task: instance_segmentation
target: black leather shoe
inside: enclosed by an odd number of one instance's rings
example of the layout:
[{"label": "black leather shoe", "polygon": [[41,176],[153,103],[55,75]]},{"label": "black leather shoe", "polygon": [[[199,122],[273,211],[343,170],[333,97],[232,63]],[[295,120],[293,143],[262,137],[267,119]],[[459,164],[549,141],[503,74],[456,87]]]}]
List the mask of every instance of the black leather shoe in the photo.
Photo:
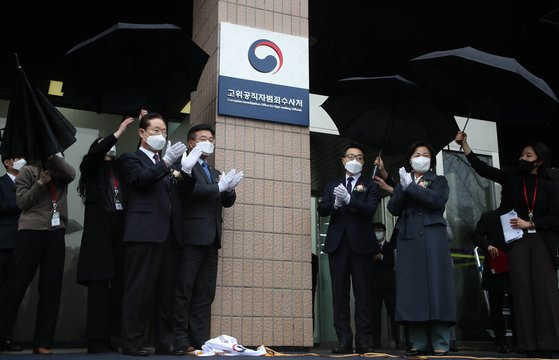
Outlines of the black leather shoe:
[{"label": "black leather shoe", "polygon": [[339,343],[332,349],[332,353],[335,354],[349,354],[353,353],[353,349],[351,344]]},{"label": "black leather shoe", "polygon": [[432,355],[435,356],[447,356],[448,354],[448,352],[443,350],[437,350],[433,351]]},{"label": "black leather shoe", "polygon": [[141,349],[133,348],[123,348],[122,350],[122,354],[126,355],[135,356],[147,356],[149,353],[146,349],[140,348]]},{"label": "black leather shoe", "polygon": [[411,349],[406,351],[406,356],[411,357],[413,357],[425,355],[429,355],[431,353],[429,352],[416,349]]},{"label": "black leather shoe", "polygon": [[173,346],[168,346],[170,347],[162,348],[156,348],[156,352],[154,352],[158,355],[172,355],[176,356],[185,355],[185,351],[182,348]]},{"label": "black leather shoe", "polygon": [[6,339],[0,343],[0,352],[4,351],[9,352],[16,352],[21,351],[24,349],[22,348],[8,339]]},{"label": "black leather shoe", "polygon": [[370,353],[374,353],[375,351],[372,345],[370,344],[357,344],[356,347],[356,353],[361,354]]}]

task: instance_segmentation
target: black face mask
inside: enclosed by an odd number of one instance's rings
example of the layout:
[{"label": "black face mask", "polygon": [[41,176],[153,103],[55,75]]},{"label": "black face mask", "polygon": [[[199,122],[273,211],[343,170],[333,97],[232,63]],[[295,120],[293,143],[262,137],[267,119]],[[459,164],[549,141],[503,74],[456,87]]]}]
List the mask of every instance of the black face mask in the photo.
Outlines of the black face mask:
[{"label": "black face mask", "polygon": [[529,161],[522,159],[521,158],[518,162],[518,166],[520,171],[526,173],[528,173],[532,171],[537,165],[536,166],[535,161]]}]

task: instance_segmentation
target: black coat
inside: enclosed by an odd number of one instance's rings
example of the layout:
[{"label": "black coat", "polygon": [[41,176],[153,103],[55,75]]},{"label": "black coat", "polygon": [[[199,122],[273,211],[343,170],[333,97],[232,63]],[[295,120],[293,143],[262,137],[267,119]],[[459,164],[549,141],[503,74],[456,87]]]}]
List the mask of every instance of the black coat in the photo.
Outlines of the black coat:
[{"label": "black coat", "polygon": [[221,242],[223,223],[223,208],[227,208],[233,206],[236,199],[236,195],[235,191],[225,191],[220,193],[218,184],[220,172],[209,166],[209,170],[212,176],[212,182],[208,179],[201,165],[198,161],[192,169],[192,174],[195,179],[195,183],[194,188],[190,194],[183,189],[180,197],[182,204],[178,222],[182,225],[177,237],[179,244],[188,245],[209,245],[216,241],[219,249],[221,246]]},{"label": "black coat", "polygon": [[21,212],[16,203],[15,188],[15,184],[7,173],[4,176],[0,177],[0,249],[11,249],[14,247],[17,230],[18,219]]},{"label": "black coat", "polygon": [[482,277],[482,288],[488,291],[504,293],[511,293],[510,278],[508,272],[497,274],[492,274],[489,264],[489,256],[487,249],[490,245],[495,247],[500,251],[506,252],[509,246],[505,243],[501,223],[499,217],[500,213],[497,209],[482,214],[476,226],[472,240],[475,245],[482,249],[485,254]]},{"label": "black coat", "polygon": [[[523,191],[524,189],[523,182],[526,181],[527,195],[530,206],[532,202],[536,177],[535,175],[522,174],[514,171],[504,171],[493,167],[480,160],[473,151],[466,156],[472,167],[480,176],[494,181],[502,185],[501,202],[499,207],[500,213],[506,213],[513,209],[517,212],[519,218],[528,221],[528,211]],[[538,187],[533,216],[533,221],[537,231],[544,240],[556,269],[558,264],[557,259],[557,246],[559,239],[557,232],[559,225],[559,188],[557,184],[551,180],[538,176]]]},{"label": "black coat", "polygon": [[[110,135],[94,146],[84,157],[80,165],[80,172],[85,184],[86,194],[84,201],[85,206],[84,225],[78,263],[77,282],[83,284],[91,280],[107,280],[113,278],[114,274],[115,262],[122,262],[122,238],[124,219],[124,212],[116,210],[114,202],[114,184],[110,172],[118,178],[112,162],[105,161],[104,156],[117,141],[114,135]],[[120,184],[116,185],[121,193]]]},{"label": "black coat", "polygon": [[182,232],[182,225],[178,218],[181,208],[178,204],[178,194],[186,198],[194,187],[195,178],[181,172],[182,180],[174,184],[170,177],[170,171],[162,161],[156,164],[143,152],[139,149],[133,153],[125,153],[117,160],[117,169],[121,183],[124,189],[126,210],[123,242],[163,243],[169,234],[171,223],[178,239]]},{"label": "black coat", "polygon": [[[334,206],[335,201],[334,188],[340,184],[345,184],[346,180],[345,177],[328,183],[325,188],[323,195],[318,205],[318,212],[320,216],[326,216],[330,215],[330,221],[327,232],[327,236],[324,248],[324,252],[329,253],[334,253],[346,233],[352,251],[359,254],[371,254],[380,252],[378,242],[374,237],[372,231],[372,219],[379,202],[379,189],[377,184],[361,175],[358,179],[354,188],[351,194],[351,199],[348,205],[343,205],[337,209]],[[366,189],[360,192],[356,190],[360,184]]]}]

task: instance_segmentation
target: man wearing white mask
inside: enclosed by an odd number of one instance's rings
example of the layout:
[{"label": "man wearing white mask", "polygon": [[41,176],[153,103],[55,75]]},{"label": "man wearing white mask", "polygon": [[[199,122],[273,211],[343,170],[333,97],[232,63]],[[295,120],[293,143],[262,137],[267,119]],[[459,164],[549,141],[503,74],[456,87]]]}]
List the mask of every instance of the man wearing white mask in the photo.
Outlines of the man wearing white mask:
[{"label": "man wearing white mask", "polygon": [[[144,346],[144,335],[154,300],[160,306],[153,311],[157,331],[156,338],[156,350],[157,354],[172,355],[176,354],[174,339],[173,309],[174,305],[173,299],[176,282],[176,256],[178,249],[176,235],[179,225],[174,218],[176,210],[174,188],[178,186],[183,188],[181,192],[188,193],[193,190],[195,180],[190,174],[201,153],[195,150],[188,156],[182,157],[187,147],[179,142],[169,146],[161,160],[160,153],[167,143],[167,128],[163,117],[156,113],[149,113],[141,117],[139,130],[140,148],[133,153],[123,154],[117,161],[117,170],[125,195],[125,206],[126,210],[123,240],[125,248],[124,281],[124,289],[122,313],[122,350],[124,354],[138,356],[149,355]],[[182,180],[176,184],[171,184],[170,166],[181,159],[179,175]]]},{"label": "man wearing white mask", "polygon": [[328,255],[332,288],[334,324],[339,343],[331,351],[336,354],[352,353],[354,336],[350,325],[350,285],[352,285],[355,302],[355,344],[357,353],[373,352],[371,341],[372,333],[371,280],[373,263],[370,258],[379,256],[379,246],[371,230],[372,219],[379,202],[379,189],[377,184],[361,173],[364,160],[364,152],[360,146],[352,144],[346,147],[341,162],[345,169],[345,177],[329,182],[318,205],[318,211],[321,216],[330,216],[326,241],[323,249]]},{"label": "man wearing white mask", "polygon": [[226,174],[222,174],[207,163],[207,157],[213,153],[215,141],[215,131],[209,124],[200,124],[192,127],[187,134],[188,146],[191,152],[198,149],[202,150],[202,155],[192,170],[196,183],[192,194],[188,197],[182,199],[182,221],[183,229],[179,242],[182,246],[179,263],[179,277],[176,293],[175,317],[177,326],[175,332],[177,347],[186,352],[200,348],[210,337],[209,328],[210,324],[211,306],[215,296],[218,262],[218,250],[221,246],[223,220],[222,216],[223,208],[232,207],[236,199],[235,188],[243,178],[243,172],[233,169]]},{"label": "man wearing white mask", "polygon": [[[19,157],[2,157],[2,162],[6,170],[6,174],[0,178],[0,284],[4,281],[6,276],[10,257],[16,241],[18,220],[21,212],[16,202],[15,189],[15,179],[22,167],[26,165],[26,159]],[[15,317],[11,327],[9,334],[0,334],[0,352],[5,351],[20,351],[23,349],[12,342],[11,339],[13,331],[13,323],[15,323]]]}]

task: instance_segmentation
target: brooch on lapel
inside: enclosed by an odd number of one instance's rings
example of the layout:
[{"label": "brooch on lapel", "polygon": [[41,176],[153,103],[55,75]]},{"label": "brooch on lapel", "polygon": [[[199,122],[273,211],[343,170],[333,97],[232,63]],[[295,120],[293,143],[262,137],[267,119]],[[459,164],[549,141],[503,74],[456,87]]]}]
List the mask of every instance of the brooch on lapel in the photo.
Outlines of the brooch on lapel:
[{"label": "brooch on lapel", "polygon": [[176,183],[182,180],[183,178],[181,172],[177,170],[172,170],[169,175],[171,182]]},{"label": "brooch on lapel", "polygon": [[359,184],[355,186],[354,191],[359,192],[365,192],[367,190],[365,186],[363,184]]},{"label": "brooch on lapel", "polygon": [[430,186],[431,182],[432,181],[426,180],[420,180],[418,183],[418,185],[424,188],[428,188]]}]

